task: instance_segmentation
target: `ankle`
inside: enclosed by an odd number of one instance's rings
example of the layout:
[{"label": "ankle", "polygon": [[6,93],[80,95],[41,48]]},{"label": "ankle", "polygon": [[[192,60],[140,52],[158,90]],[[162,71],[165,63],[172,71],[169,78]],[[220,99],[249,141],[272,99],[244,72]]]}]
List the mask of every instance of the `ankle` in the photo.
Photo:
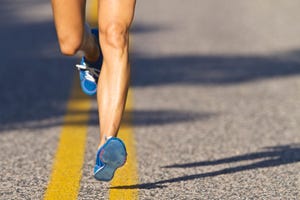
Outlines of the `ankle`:
[{"label": "ankle", "polygon": [[100,140],[98,147],[98,149],[105,144],[105,142],[109,139],[113,137],[114,136],[107,136],[109,137],[104,136],[104,138]]}]

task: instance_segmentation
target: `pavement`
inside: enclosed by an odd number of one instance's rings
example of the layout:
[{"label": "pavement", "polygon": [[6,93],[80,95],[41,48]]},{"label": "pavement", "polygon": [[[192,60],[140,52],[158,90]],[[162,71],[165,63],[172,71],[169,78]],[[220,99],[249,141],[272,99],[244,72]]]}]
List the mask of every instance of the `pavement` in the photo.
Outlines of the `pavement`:
[{"label": "pavement", "polygon": [[[300,2],[294,0],[262,1],[257,0],[249,1],[230,0],[222,2],[214,0],[190,0],[186,1],[174,0],[137,1],[135,18],[131,32],[132,89],[133,93],[133,125],[136,147],[139,180],[138,184],[110,187],[108,183],[99,183],[92,178],[92,170],[98,135],[97,108],[94,98],[88,126],[88,133],[78,199],[109,199],[109,191],[116,190],[120,191],[138,189],[140,199],[300,199],[300,105],[300,39],[299,12]],[[47,188],[70,93],[75,72],[74,65],[79,58],[68,58],[60,55],[51,14],[51,7],[48,1],[29,0],[25,2],[18,2],[3,0],[0,9],[1,37],[0,98],[0,199],[42,199]]]}]

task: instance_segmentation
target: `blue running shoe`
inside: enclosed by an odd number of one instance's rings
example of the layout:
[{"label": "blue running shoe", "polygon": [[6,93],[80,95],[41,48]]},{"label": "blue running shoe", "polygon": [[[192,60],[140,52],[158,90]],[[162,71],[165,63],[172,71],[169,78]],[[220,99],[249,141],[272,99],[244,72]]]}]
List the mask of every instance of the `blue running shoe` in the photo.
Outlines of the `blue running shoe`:
[{"label": "blue running shoe", "polygon": [[114,174],[117,169],[118,168],[124,165],[126,161],[127,155],[126,149],[124,143],[119,139],[115,137],[110,137],[102,147],[98,150],[96,158],[96,163],[94,169],[94,176],[97,180],[102,181],[109,181],[113,178]]},{"label": "blue running shoe", "polygon": [[[97,84],[100,72],[103,59],[103,58],[100,46],[99,48],[100,50],[100,55],[97,61],[95,62],[91,62],[85,59],[87,58],[83,57],[82,58],[80,64],[77,64],[76,67],[78,68],[80,77],[81,87],[84,93],[88,95],[92,95],[96,94],[97,86]],[[97,44],[99,45],[99,40],[98,31],[97,29],[93,29],[91,30],[92,34],[96,37]]]}]

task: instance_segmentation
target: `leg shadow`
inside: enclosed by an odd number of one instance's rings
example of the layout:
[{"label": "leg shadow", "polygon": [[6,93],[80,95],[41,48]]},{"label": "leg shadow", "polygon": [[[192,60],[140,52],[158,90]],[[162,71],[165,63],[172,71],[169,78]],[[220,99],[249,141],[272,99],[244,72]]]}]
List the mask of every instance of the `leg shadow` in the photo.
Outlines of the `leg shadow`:
[{"label": "leg shadow", "polygon": [[270,147],[265,147],[264,151],[237,156],[221,159],[213,161],[205,161],[183,164],[176,164],[168,166],[164,166],[163,168],[183,168],[204,166],[213,165],[223,164],[248,160],[265,159],[250,164],[242,165],[235,167],[226,168],[221,170],[211,172],[178,177],[154,182],[132,185],[121,186],[111,187],[111,189],[149,189],[165,187],[163,184],[197,179],[227,174],[231,174],[239,172],[262,168],[274,167],[298,162],[300,161],[300,144],[293,144],[289,145]]}]

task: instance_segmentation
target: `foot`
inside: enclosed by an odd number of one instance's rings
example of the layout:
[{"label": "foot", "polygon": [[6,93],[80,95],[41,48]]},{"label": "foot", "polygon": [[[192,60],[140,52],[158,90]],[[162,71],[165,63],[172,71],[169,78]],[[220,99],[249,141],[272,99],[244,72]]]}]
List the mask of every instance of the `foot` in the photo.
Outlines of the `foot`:
[{"label": "foot", "polygon": [[94,169],[94,176],[97,180],[102,181],[110,181],[113,177],[116,170],[120,167],[124,165],[126,161],[127,155],[126,149],[124,143],[119,139],[115,137],[110,137],[105,143],[98,151],[97,153],[96,162]]},{"label": "foot", "polygon": [[[80,77],[81,87],[84,93],[88,95],[92,95],[96,94],[98,78],[99,78],[100,71],[103,59],[103,57],[101,51],[100,46],[99,46],[100,52],[100,53],[99,57],[97,61],[93,62],[88,61],[85,57],[82,57],[80,64],[76,65],[77,69],[78,67]],[[97,44],[99,45],[99,42],[98,30],[96,29],[92,29],[91,31],[94,36],[95,36]]]}]

